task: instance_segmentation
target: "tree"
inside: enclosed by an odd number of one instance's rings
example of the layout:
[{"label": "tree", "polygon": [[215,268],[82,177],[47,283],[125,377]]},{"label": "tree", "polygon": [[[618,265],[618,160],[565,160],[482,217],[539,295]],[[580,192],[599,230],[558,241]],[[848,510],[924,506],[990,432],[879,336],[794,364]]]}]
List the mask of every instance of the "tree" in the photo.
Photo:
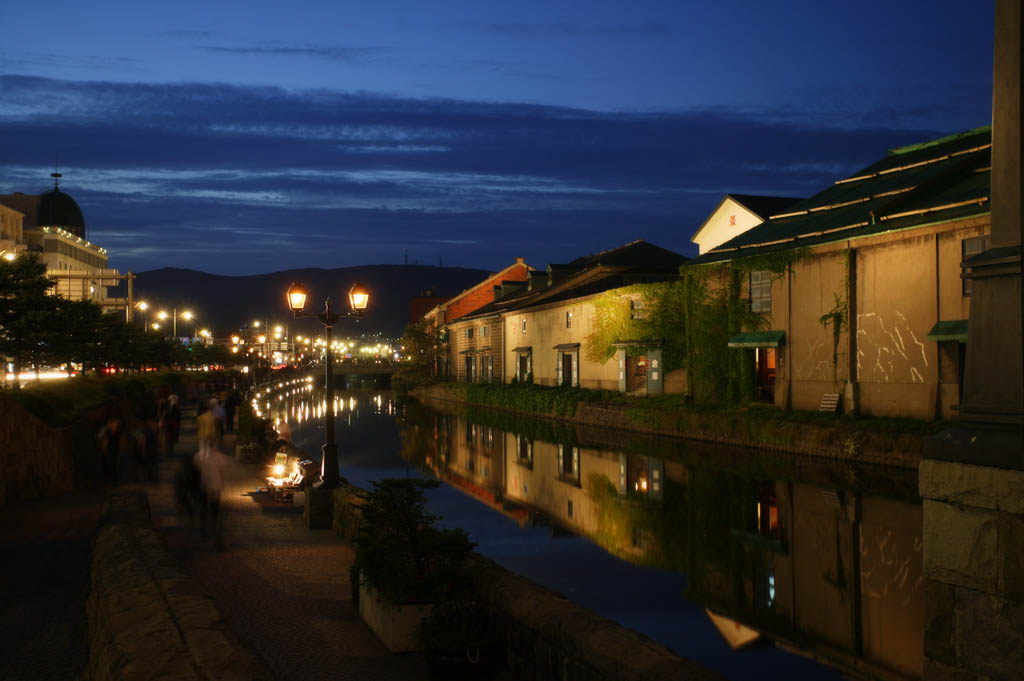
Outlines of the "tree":
[{"label": "tree", "polygon": [[56,282],[46,276],[46,266],[35,253],[25,252],[12,261],[0,259],[0,356],[9,358],[14,365],[15,385],[19,382],[18,376],[25,365],[37,366],[43,362],[52,346],[56,326],[59,320],[58,300],[48,294]]}]

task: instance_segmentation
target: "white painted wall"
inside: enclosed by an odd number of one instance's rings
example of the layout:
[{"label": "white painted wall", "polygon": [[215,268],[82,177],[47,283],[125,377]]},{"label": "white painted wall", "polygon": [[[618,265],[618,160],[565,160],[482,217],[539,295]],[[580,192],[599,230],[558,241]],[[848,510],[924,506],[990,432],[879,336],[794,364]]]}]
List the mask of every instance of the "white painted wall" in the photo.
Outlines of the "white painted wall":
[{"label": "white painted wall", "polygon": [[759,224],[764,220],[760,217],[730,197],[726,197],[723,201],[690,240],[698,245],[699,253],[703,254]]}]

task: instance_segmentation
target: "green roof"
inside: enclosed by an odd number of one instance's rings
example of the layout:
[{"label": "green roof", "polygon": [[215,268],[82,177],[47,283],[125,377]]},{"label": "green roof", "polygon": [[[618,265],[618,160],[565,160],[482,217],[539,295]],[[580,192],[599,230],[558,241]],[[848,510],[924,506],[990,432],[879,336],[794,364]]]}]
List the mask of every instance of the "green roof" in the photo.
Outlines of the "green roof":
[{"label": "green roof", "polygon": [[718,262],[742,257],[858,238],[900,229],[954,220],[989,213],[991,130],[985,127],[925,143],[892,150],[883,159],[819,192],[693,260],[691,264]]},{"label": "green roof", "polygon": [[772,330],[774,331],[747,332],[734,335],[728,341],[728,347],[733,348],[779,347],[783,343],[785,331]]},{"label": "green roof", "polygon": [[968,320],[938,321],[929,332],[926,338],[931,341],[956,341],[966,343],[968,335]]}]

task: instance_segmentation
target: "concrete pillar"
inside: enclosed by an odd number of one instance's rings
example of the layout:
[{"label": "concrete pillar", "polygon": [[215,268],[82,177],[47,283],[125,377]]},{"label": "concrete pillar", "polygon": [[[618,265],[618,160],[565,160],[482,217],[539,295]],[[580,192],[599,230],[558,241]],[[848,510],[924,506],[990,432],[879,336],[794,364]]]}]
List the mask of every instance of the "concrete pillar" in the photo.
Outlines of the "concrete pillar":
[{"label": "concrete pillar", "polygon": [[923,502],[924,575],[926,579],[925,660],[924,681],[1024,680],[1024,541],[1024,303],[1021,286],[1022,205],[1021,136],[1021,0],[996,0],[994,66],[990,249],[965,262],[966,273],[973,281],[965,373],[959,425],[933,438],[919,470],[920,492]]},{"label": "concrete pillar", "polygon": [[1021,0],[996,0],[995,29],[991,193],[991,228],[990,249],[964,263],[973,282],[961,418],[969,422],[1012,424],[1019,430],[1024,427],[1024,300],[1021,288],[1021,252],[1024,206],[1022,202],[1021,137]]}]

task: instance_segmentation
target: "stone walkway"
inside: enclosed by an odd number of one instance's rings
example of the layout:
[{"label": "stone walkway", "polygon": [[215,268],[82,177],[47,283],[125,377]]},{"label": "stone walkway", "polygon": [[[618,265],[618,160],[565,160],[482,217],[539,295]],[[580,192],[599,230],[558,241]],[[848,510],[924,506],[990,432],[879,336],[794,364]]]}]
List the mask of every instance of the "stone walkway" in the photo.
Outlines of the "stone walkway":
[{"label": "stone walkway", "polygon": [[[294,504],[273,503],[257,492],[266,470],[262,465],[235,463],[229,468],[222,497],[223,549],[201,535],[197,521],[190,522],[175,506],[172,479],[179,461],[166,461],[162,467],[159,486],[148,489],[154,524],[181,565],[210,593],[237,636],[263,659],[275,677],[292,681],[320,679],[407,680],[427,678],[426,667],[420,657],[391,654],[362,621],[351,601],[349,573],[354,553],[332,530],[307,530],[302,521],[303,494],[296,494]],[[184,425],[178,452],[195,452],[194,426]],[[225,450],[234,451],[233,438],[227,437]]]}]

